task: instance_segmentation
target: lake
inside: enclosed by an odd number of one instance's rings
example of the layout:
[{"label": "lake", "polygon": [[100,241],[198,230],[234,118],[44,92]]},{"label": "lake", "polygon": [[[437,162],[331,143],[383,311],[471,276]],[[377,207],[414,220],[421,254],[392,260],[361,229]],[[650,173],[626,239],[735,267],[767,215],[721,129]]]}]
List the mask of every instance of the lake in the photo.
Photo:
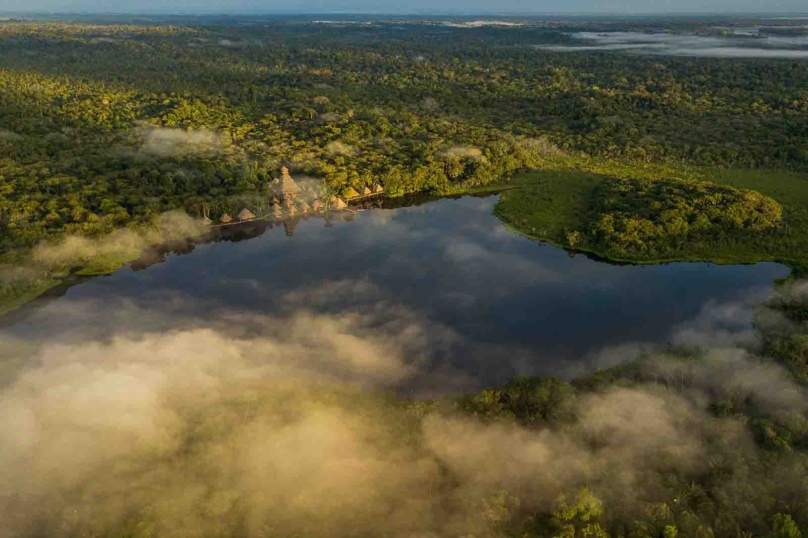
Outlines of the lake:
[{"label": "lake", "polygon": [[679,263],[649,266],[611,265],[511,234],[492,213],[497,196],[445,199],[408,207],[372,209],[329,223],[318,217],[284,226],[250,224],[241,229],[231,229],[213,241],[176,244],[177,253],[149,253],[131,267],[71,287],[60,297],[41,302],[36,309],[3,329],[4,336],[29,341],[58,338],[105,338],[124,332],[158,331],[205,322],[218,322],[233,315],[269,315],[278,323],[298,310],[333,316],[363,316],[378,334],[394,333],[420,339],[428,351],[426,374],[417,381],[417,388],[429,394],[473,389],[504,382],[516,375],[552,375],[564,378],[623,360],[642,346],[702,343],[734,343],[750,336],[753,307],[765,298],[775,279],[787,276],[788,268],[771,262],[744,266],[719,266],[707,263]]}]

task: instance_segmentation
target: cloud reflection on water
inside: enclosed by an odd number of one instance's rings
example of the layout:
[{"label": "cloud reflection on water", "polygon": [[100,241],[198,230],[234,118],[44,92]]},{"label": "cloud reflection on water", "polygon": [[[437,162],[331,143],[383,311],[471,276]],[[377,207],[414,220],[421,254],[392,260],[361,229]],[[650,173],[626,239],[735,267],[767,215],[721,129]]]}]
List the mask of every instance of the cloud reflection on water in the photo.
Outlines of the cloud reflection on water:
[{"label": "cloud reflection on water", "polygon": [[504,382],[515,375],[566,375],[571,365],[596,349],[625,342],[668,342],[671,328],[696,317],[708,301],[731,302],[748,289],[769,287],[774,279],[787,275],[787,268],[774,264],[717,267],[709,264],[674,264],[654,266],[616,266],[593,261],[507,232],[492,212],[496,197],[439,201],[415,207],[361,212],[353,222],[340,222],[327,229],[318,218],[298,223],[294,237],[287,237],[279,227],[247,240],[201,244],[185,255],[169,255],[166,261],[136,272],[128,268],[70,289],[66,295],[5,330],[6,337],[30,342],[45,339],[106,339],[121,334],[209,327],[232,335],[256,337],[262,325],[244,320],[266,319],[279,325],[302,314],[334,319],[363,319],[362,332],[397,335],[414,327],[428,345],[420,349],[423,377],[400,379],[426,392],[463,390]]}]

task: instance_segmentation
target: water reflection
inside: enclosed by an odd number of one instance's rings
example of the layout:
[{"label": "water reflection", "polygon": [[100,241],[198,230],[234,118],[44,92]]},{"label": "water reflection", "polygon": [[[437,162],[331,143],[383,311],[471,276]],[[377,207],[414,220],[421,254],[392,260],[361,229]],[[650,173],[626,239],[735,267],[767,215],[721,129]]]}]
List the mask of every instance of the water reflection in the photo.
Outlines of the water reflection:
[{"label": "water reflection", "polygon": [[204,238],[173,243],[145,255],[130,267],[71,288],[61,297],[5,330],[6,336],[28,339],[80,336],[106,337],[125,331],[160,331],[186,320],[221,320],[223,312],[236,312],[282,318],[302,309],[324,315],[366,317],[379,333],[395,330],[404,335],[411,325],[429,350],[427,377],[418,382],[435,390],[455,387],[465,389],[502,382],[517,374],[567,375],[600,350],[635,342],[666,342],[704,312],[705,306],[748,301],[749,296],[761,297],[776,278],[787,276],[787,268],[770,262],[749,266],[717,266],[701,263],[648,266],[615,266],[579,256],[509,233],[491,213],[497,197],[468,197],[394,209],[371,209],[343,219],[302,218],[284,223],[259,222],[223,229]]}]

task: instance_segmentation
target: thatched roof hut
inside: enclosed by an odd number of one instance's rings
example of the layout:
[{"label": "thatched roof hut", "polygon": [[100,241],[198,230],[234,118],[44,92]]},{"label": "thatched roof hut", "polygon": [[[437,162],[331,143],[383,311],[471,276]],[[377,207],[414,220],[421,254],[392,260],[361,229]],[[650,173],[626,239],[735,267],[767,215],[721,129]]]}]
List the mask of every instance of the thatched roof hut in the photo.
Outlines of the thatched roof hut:
[{"label": "thatched roof hut", "polygon": [[303,202],[299,207],[300,210],[302,214],[308,213],[311,208],[310,207],[306,202]]},{"label": "thatched roof hut", "polygon": [[284,205],[287,209],[294,208],[295,205],[293,200],[290,198],[286,198],[284,201]]},{"label": "thatched roof hut", "polygon": [[278,198],[277,197],[273,197],[271,201],[272,204],[275,205],[279,204],[280,202]]},{"label": "thatched roof hut", "polygon": [[301,190],[297,183],[293,180],[289,174],[288,168],[282,166],[282,176],[280,182],[280,188],[281,192],[284,197],[290,197],[297,196]]},{"label": "thatched roof hut", "polygon": [[213,221],[209,218],[206,215],[202,220],[202,224],[205,226],[209,226],[213,224]]},{"label": "thatched roof hut", "polygon": [[366,186],[363,190],[363,196],[368,196],[372,194],[371,189]]},{"label": "thatched roof hut", "polygon": [[333,196],[331,200],[331,207],[334,209],[340,210],[344,209],[348,207],[346,203],[340,198],[335,196]]},{"label": "thatched roof hut", "polygon": [[380,194],[384,192],[384,190],[380,184],[378,183],[376,183],[373,188],[373,193],[376,194]]},{"label": "thatched roof hut", "polygon": [[324,208],[323,204],[319,199],[315,199],[312,203],[312,209],[315,211],[320,211]]},{"label": "thatched roof hut", "polygon": [[354,189],[350,187],[343,193],[345,198],[350,200],[351,199],[356,198],[360,196],[358,192]]},{"label": "thatched roof hut", "polygon": [[244,208],[239,214],[238,216],[239,220],[245,221],[247,220],[251,220],[257,217],[254,214],[246,208]]},{"label": "thatched roof hut", "polygon": [[224,224],[227,224],[233,221],[232,217],[225,213],[220,218],[220,222]]}]

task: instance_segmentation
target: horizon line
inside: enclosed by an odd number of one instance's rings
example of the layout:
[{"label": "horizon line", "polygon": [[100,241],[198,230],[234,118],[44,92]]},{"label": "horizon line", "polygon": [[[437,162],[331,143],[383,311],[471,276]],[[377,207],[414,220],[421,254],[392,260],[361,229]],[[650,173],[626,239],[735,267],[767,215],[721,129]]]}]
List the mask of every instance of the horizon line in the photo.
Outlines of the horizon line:
[{"label": "horizon line", "polygon": [[15,15],[20,16],[30,15],[35,16],[47,15],[54,16],[86,15],[109,16],[232,16],[360,16],[383,17],[460,17],[464,18],[485,17],[571,17],[602,16],[631,18],[668,16],[673,17],[719,17],[723,18],[742,17],[767,17],[808,19],[808,12],[770,11],[738,11],[730,13],[725,12],[661,11],[638,12],[634,11],[630,13],[615,11],[531,12],[519,12],[483,11],[479,12],[437,11],[391,12],[378,12],[343,10],[321,11],[288,11],[278,10],[256,11],[196,11],[150,10],[110,11],[88,10],[0,10],[0,15],[5,16]]}]

